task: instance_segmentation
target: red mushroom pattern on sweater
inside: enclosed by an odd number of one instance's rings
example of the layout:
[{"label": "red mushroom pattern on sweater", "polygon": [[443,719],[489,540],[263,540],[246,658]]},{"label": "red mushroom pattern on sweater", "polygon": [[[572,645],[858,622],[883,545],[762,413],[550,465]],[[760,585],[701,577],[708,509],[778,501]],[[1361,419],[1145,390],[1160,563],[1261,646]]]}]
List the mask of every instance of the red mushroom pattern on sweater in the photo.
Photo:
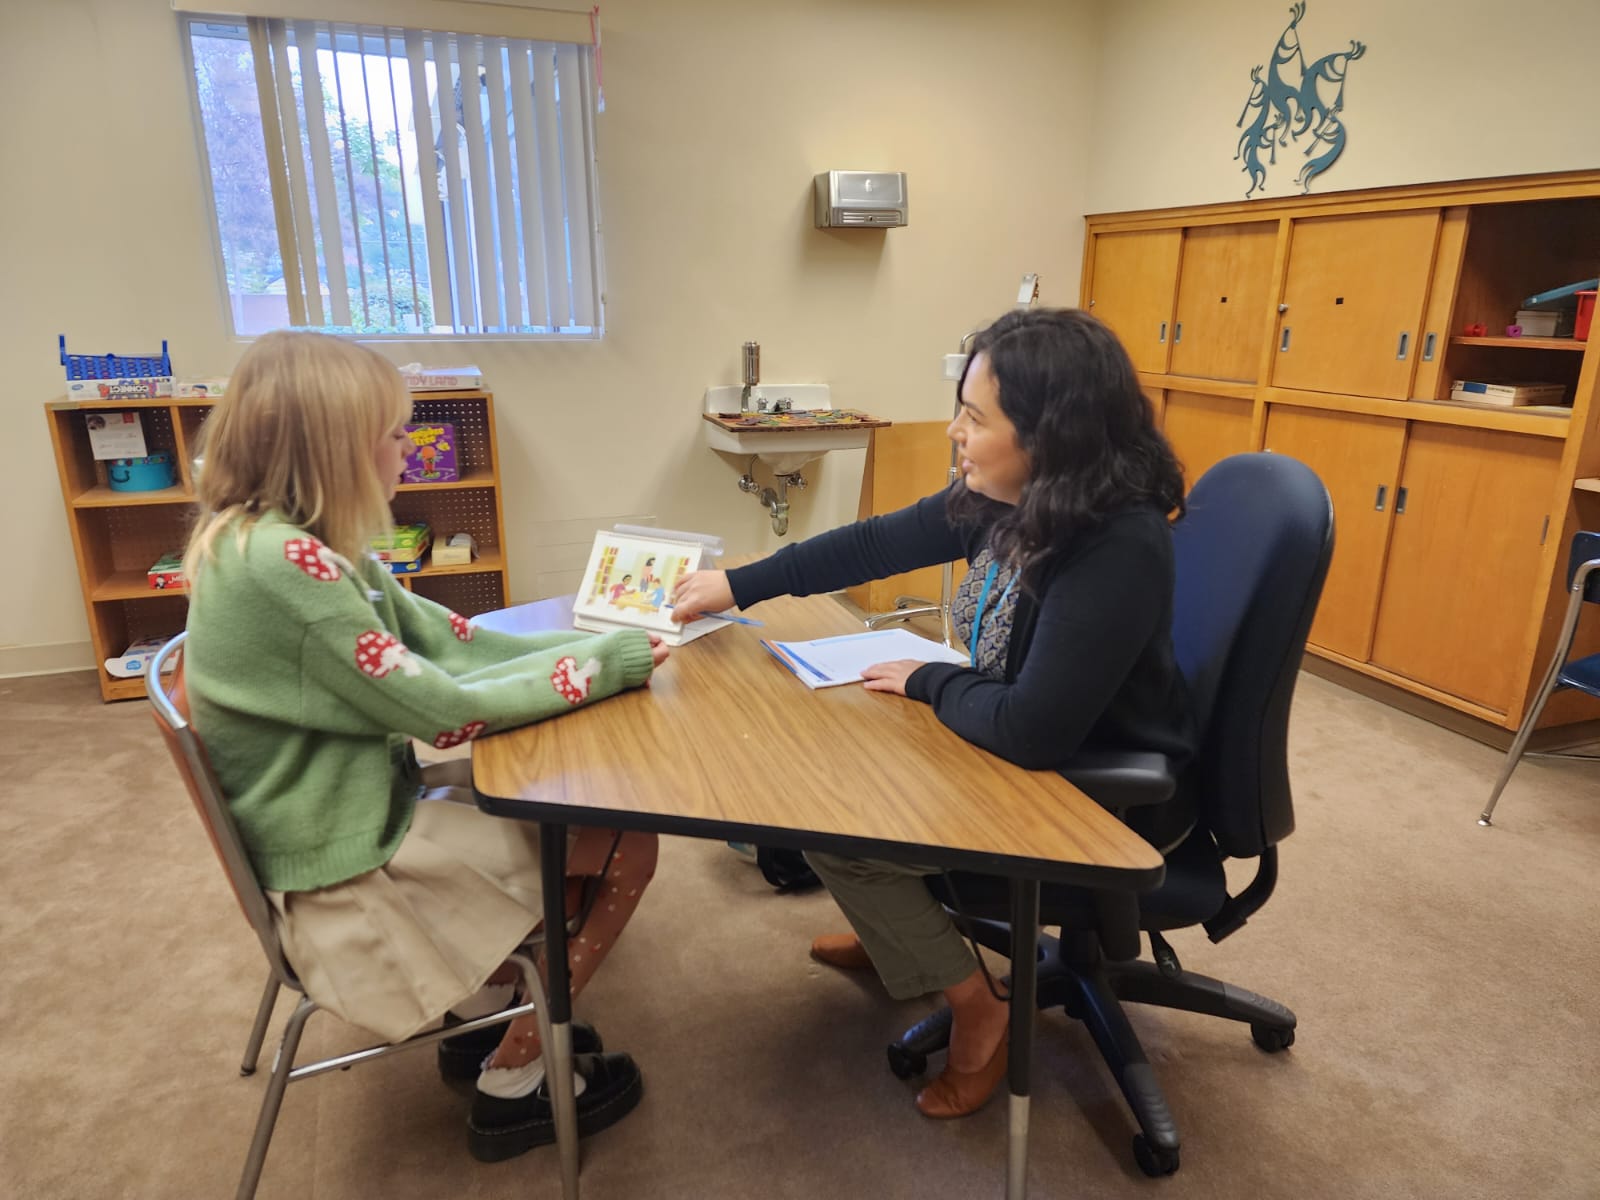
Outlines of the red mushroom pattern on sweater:
[{"label": "red mushroom pattern on sweater", "polygon": [[340,580],[343,568],[348,570],[350,563],[317,539],[310,536],[290,539],[284,543],[284,557],[315,580],[330,582]]},{"label": "red mushroom pattern on sweater", "polygon": [[454,612],[449,612],[449,622],[455,635],[461,642],[470,642],[473,637],[473,628],[470,620]]},{"label": "red mushroom pattern on sweater", "polygon": [[588,696],[594,676],[600,671],[600,662],[592,658],[580,667],[574,656],[565,656],[558,661],[551,677],[551,682],[557,693],[574,705],[582,703]]},{"label": "red mushroom pattern on sweater", "polygon": [[355,659],[362,672],[375,678],[383,678],[397,669],[410,676],[420,675],[422,668],[407,647],[391,634],[375,630],[368,630],[356,638]]},{"label": "red mushroom pattern on sweater", "polygon": [[458,729],[441,733],[432,742],[433,747],[437,749],[448,749],[473,739],[485,730],[487,722],[476,720],[467,723]]}]

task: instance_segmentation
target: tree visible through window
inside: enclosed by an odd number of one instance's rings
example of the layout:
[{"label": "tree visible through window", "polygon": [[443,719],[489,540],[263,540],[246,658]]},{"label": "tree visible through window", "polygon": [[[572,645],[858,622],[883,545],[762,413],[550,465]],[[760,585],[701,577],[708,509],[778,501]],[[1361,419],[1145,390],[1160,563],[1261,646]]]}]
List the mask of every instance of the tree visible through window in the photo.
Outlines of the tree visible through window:
[{"label": "tree visible through window", "polygon": [[300,21],[195,19],[188,24],[195,84],[234,330],[247,335],[289,325],[370,335],[475,333],[596,336],[600,327],[599,252],[592,149],[593,113],[588,48],[506,39]]}]

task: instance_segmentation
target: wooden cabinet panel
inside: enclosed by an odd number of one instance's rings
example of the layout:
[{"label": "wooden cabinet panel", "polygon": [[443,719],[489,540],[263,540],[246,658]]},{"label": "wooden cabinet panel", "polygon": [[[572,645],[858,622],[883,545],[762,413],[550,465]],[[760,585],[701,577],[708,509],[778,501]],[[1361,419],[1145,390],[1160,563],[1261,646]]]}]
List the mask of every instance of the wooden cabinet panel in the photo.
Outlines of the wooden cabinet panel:
[{"label": "wooden cabinet panel", "polygon": [[1253,405],[1251,401],[1181,391],[1169,390],[1165,399],[1163,430],[1183,466],[1186,491],[1215,463],[1231,455],[1249,451]]},{"label": "wooden cabinet panel", "polygon": [[1185,231],[1169,372],[1190,377],[1254,382],[1257,375],[1279,225],[1277,221],[1192,228]]},{"label": "wooden cabinet panel", "polygon": [[1104,234],[1095,238],[1093,272],[1089,301],[1090,311],[1118,335],[1139,371],[1166,373],[1181,235],[1177,228],[1157,231]]},{"label": "wooden cabinet panel", "polygon": [[[946,434],[948,421],[901,422],[873,431],[858,506],[858,519],[895,511],[944,488],[948,484],[952,445]],[[902,595],[921,597],[937,603],[941,587],[941,567],[927,567],[847,589],[848,598],[868,614],[893,610],[895,598]],[[953,577],[955,584],[963,578],[967,565],[960,561]]]},{"label": "wooden cabinet panel", "polygon": [[1301,460],[1316,472],[1329,492],[1335,512],[1335,545],[1331,565],[1308,640],[1311,644],[1363,663],[1370,656],[1382,582],[1385,557],[1407,423],[1389,418],[1273,405],[1266,424],[1265,448]]},{"label": "wooden cabinet panel", "polygon": [[1439,210],[1431,210],[1308,219],[1294,223],[1286,277],[1272,380],[1279,387],[1395,399],[1409,397],[1440,220]]},{"label": "wooden cabinet panel", "polygon": [[1522,682],[1515,678],[1534,605],[1543,603],[1548,587],[1536,574],[1562,448],[1555,440],[1460,427],[1413,423],[1408,440],[1396,512],[1372,655],[1373,664],[1502,713],[1514,703]]}]

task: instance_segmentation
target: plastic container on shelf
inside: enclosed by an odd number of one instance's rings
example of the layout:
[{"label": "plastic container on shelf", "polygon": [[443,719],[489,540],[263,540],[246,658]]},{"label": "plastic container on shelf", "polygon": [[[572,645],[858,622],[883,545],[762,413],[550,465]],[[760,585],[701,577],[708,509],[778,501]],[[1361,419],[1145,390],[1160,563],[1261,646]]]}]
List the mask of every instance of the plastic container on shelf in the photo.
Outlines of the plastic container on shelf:
[{"label": "plastic container on shelf", "polygon": [[107,462],[108,485],[112,491],[139,492],[157,490],[172,487],[175,482],[173,455],[168,452],[163,451],[137,458],[119,458]]}]

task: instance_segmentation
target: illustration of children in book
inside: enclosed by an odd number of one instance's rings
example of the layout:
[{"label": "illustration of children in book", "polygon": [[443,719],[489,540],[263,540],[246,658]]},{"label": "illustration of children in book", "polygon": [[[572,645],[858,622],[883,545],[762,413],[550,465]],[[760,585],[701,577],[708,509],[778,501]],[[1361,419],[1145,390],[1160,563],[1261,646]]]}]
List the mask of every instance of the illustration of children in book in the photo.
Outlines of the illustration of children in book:
[{"label": "illustration of children in book", "polygon": [[632,584],[632,574],[625,574],[617,584],[611,587],[608,593],[609,602],[614,606],[619,605],[623,597],[628,593],[634,590]]},{"label": "illustration of children in book", "polygon": [[641,593],[649,593],[654,590],[659,582],[654,572],[655,556],[652,555],[646,559],[641,574],[638,589]]}]

